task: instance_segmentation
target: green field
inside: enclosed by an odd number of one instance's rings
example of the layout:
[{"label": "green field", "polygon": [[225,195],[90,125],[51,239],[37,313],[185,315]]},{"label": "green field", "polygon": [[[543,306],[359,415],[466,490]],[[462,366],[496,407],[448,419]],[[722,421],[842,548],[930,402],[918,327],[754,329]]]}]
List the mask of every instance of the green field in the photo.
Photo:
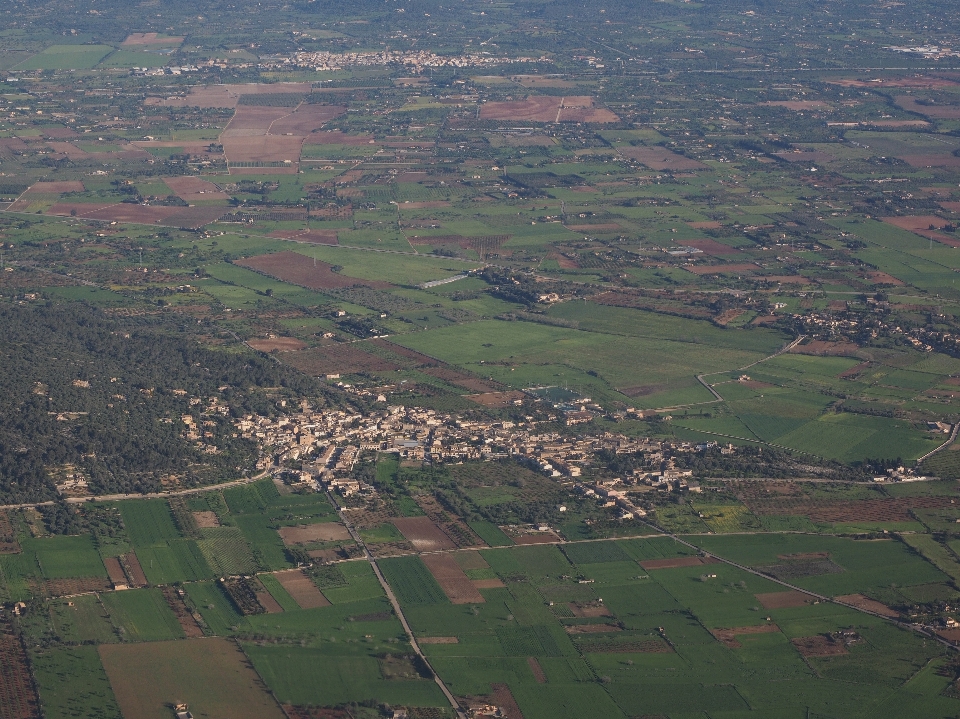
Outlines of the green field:
[{"label": "green field", "polygon": [[142,546],[147,547],[181,537],[174,523],[168,503],[164,500],[156,499],[154,500],[136,500],[124,502],[119,505],[128,534],[134,547],[138,548]]},{"label": "green field", "polygon": [[38,649],[31,656],[42,707],[47,716],[68,717],[77,717],[81,719],[121,719],[122,715],[99,657],[97,647],[90,645],[80,646]]},{"label": "green field", "polygon": [[416,557],[405,557],[403,558],[382,560],[379,564],[384,575],[395,591],[401,604],[415,606],[443,603],[447,601],[446,596],[429,571],[420,559]]},{"label": "green field", "polygon": [[53,45],[15,66],[16,70],[22,71],[31,70],[79,70],[93,68],[105,57],[115,49],[106,45]]},{"label": "green field", "polygon": [[103,595],[104,606],[110,614],[111,620],[118,629],[120,635],[126,641],[159,641],[183,637],[183,632],[175,616],[158,589],[141,589],[112,593]]}]

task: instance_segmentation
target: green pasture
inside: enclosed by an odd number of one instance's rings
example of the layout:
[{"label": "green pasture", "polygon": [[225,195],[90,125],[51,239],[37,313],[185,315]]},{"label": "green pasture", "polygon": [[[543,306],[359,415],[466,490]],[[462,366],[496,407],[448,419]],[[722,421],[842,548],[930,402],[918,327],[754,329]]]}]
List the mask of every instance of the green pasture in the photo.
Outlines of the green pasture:
[{"label": "green pasture", "polygon": [[75,717],[79,719],[123,719],[120,710],[95,646],[84,645],[64,647],[36,648],[30,657],[42,708],[46,716],[65,717]]},{"label": "green pasture", "polygon": [[281,702],[292,704],[328,706],[370,700],[403,706],[442,707],[448,704],[436,684],[429,680],[387,680],[383,678],[377,658],[367,656],[332,656],[322,649],[300,648],[293,654],[285,647],[244,644],[243,648],[259,674]]},{"label": "green pasture", "polygon": [[113,47],[105,45],[52,45],[41,52],[21,62],[12,69],[16,71],[39,70],[81,70],[94,68],[105,56],[114,51]]},{"label": "green pasture", "polygon": [[60,536],[31,539],[22,544],[25,557],[33,556],[45,579],[57,579],[81,577],[106,577],[106,570],[90,535]]},{"label": "green pasture", "polygon": [[167,604],[159,589],[137,589],[118,592],[106,593],[102,595],[103,604],[109,613],[112,621],[118,628],[120,635],[127,641],[158,641],[182,638],[184,634],[176,617]]}]

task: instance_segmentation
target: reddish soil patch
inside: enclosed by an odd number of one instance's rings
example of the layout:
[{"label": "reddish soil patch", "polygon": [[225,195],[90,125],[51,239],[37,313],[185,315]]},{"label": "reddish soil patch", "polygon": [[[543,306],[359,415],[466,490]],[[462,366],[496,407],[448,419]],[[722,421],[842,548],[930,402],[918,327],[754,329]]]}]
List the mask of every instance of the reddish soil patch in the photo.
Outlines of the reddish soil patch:
[{"label": "reddish soil patch", "polygon": [[865,278],[876,284],[881,284],[897,286],[903,286],[905,283],[893,276],[887,273],[879,271],[867,272]]},{"label": "reddish soil patch", "polygon": [[798,637],[790,640],[802,657],[814,657],[835,656],[847,654],[848,650],[844,644],[834,641],[831,637],[822,635],[805,637]]},{"label": "reddish soil patch", "polygon": [[304,349],[307,345],[299,339],[291,337],[274,337],[276,338],[256,339],[247,341],[247,344],[254,349],[259,351],[266,352],[278,351],[279,352],[287,352],[296,351]]},{"label": "reddish soil patch", "polygon": [[87,577],[85,578],[59,579],[36,580],[27,582],[32,588],[51,597],[64,596],[94,592],[104,592],[112,589],[111,583],[107,579],[100,577]]},{"label": "reddish soil patch", "polygon": [[491,695],[491,700],[493,704],[500,708],[502,714],[505,719],[525,719],[507,684],[499,683],[491,683],[492,694]]},{"label": "reddish soil patch", "polygon": [[92,203],[56,203],[45,211],[49,215],[86,217],[88,213],[92,213],[112,207],[114,204]]},{"label": "reddish soil patch", "polygon": [[300,136],[306,136],[320,129],[323,125],[345,113],[347,108],[337,105],[309,104],[303,104],[292,113],[275,121],[269,128],[270,135],[283,135],[290,134]]},{"label": "reddish soil patch", "polygon": [[561,122],[609,123],[619,122],[619,118],[608,110],[596,107],[594,99],[588,96],[573,96],[560,98],[555,96],[530,96],[520,101],[494,102],[482,104],[479,118],[490,120],[523,120],[548,123]]},{"label": "reddish soil patch", "polygon": [[783,592],[777,592],[756,594],[755,597],[764,609],[778,609],[805,606],[812,603],[815,599],[804,593],[797,591],[785,591]]},{"label": "reddish soil patch", "polygon": [[51,194],[59,194],[71,192],[82,192],[86,189],[81,181],[52,181],[50,182],[38,182],[33,184],[24,194],[32,194],[36,193]]},{"label": "reddish soil patch", "polygon": [[844,522],[899,522],[914,521],[910,509],[934,509],[951,506],[949,497],[906,497],[871,500],[853,500],[845,501],[813,499],[797,495],[795,487],[783,482],[758,482],[749,487],[738,487],[737,495],[755,515],[776,515],[805,516],[814,521],[833,523]]},{"label": "reddish soil patch", "polygon": [[560,110],[560,98],[548,96],[532,96],[523,101],[490,102],[483,104],[480,111],[480,118],[488,120],[527,120],[535,122],[557,122]]},{"label": "reddish soil patch", "polygon": [[311,609],[327,606],[331,604],[312,581],[300,570],[294,569],[274,573],[273,575],[277,580],[302,609]]},{"label": "reddish soil patch", "polygon": [[742,385],[754,389],[764,389],[776,386],[769,383],[755,380],[743,380],[739,382]]},{"label": "reddish soil patch", "polygon": [[948,377],[942,381],[942,385],[943,384],[950,386],[960,386],[960,377]]},{"label": "reddish soil patch", "polygon": [[198,528],[215,528],[220,526],[219,520],[215,512],[211,511],[201,511],[192,513],[193,516]]},{"label": "reddish soil patch", "polygon": [[833,342],[817,340],[813,341],[797,346],[788,351],[791,353],[818,356],[853,356],[855,352],[860,348],[855,344],[847,342]]},{"label": "reddish soil patch", "polygon": [[740,253],[738,249],[718,242],[713,240],[707,240],[698,239],[694,240],[684,240],[676,243],[680,245],[693,247],[699,249],[706,254],[717,256],[723,256]]},{"label": "reddish soil patch", "polygon": [[290,527],[281,527],[278,532],[285,545],[304,544],[315,542],[350,540],[350,535],[345,526],[337,522],[323,522],[315,524]]},{"label": "reddish soil patch", "polygon": [[237,108],[233,117],[224,130],[221,139],[244,136],[255,134],[266,134],[274,122],[292,114],[294,110],[289,107],[279,107],[243,105]]},{"label": "reddish soil patch", "polygon": [[338,232],[335,230],[309,230],[295,231],[275,231],[268,234],[269,237],[313,244],[338,245]]},{"label": "reddish soil patch", "polygon": [[559,122],[575,122],[601,124],[612,123],[616,123],[621,120],[616,114],[609,110],[604,108],[569,108],[565,106],[560,111]]},{"label": "reddish soil patch", "polygon": [[432,552],[442,550],[455,549],[456,545],[434,522],[427,517],[408,517],[406,518],[393,518],[389,520],[414,547],[418,552]]},{"label": "reddish soil patch", "polygon": [[682,557],[641,561],[640,565],[643,569],[648,571],[673,568],[696,566],[704,564],[703,558],[695,556]]},{"label": "reddish soil patch", "polygon": [[937,634],[941,637],[955,644],[960,643],[960,629],[946,629],[937,631]]},{"label": "reddish soil patch", "polygon": [[458,604],[484,603],[485,599],[454,559],[449,554],[428,554],[422,556],[422,560],[452,603]]},{"label": "reddish soil patch", "polygon": [[121,556],[121,562],[128,575],[131,586],[138,587],[144,587],[148,585],[148,581],[142,568],[135,551],[130,552]]},{"label": "reddish soil patch", "polygon": [[948,154],[919,154],[917,155],[900,155],[900,159],[915,167],[931,167],[960,168],[960,157],[955,156]]},{"label": "reddish soil patch", "polygon": [[574,602],[569,602],[568,607],[575,617],[582,618],[594,618],[612,616],[611,612],[604,605],[591,603],[587,604],[583,604]]},{"label": "reddish soil patch", "polygon": [[850,379],[855,378],[858,376],[869,367],[871,366],[871,361],[865,361],[837,375],[838,378],[843,379]]},{"label": "reddish soil patch", "polygon": [[295,93],[306,94],[312,90],[311,83],[275,83],[273,84],[249,84],[196,86],[190,89],[189,95],[183,96],[174,96],[165,98],[153,97],[147,98],[144,104],[148,106],[216,108],[235,108],[241,95],[251,94]]},{"label": "reddish soil patch", "polygon": [[547,677],[543,669],[535,657],[527,657],[527,663],[537,683],[543,684],[547,683]]},{"label": "reddish soil patch", "polygon": [[459,639],[454,636],[438,636],[436,637],[421,637],[417,638],[417,642],[422,645],[445,644],[459,644]]},{"label": "reddish soil patch", "polygon": [[938,230],[951,223],[950,221],[940,217],[932,215],[924,216],[913,216],[891,217],[883,218],[883,221],[898,227],[913,232],[922,231]]},{"label": "reddish soil patch", "polygon": [[734,273],[752,273],[756,272],[760,269],[756,264],[748,263],[740,263],[736,264],[728,264],[708,266],[709,265],[691,266],[687,266],[682,268],[696,275],[704,275]]},{"label": "reddish soil patch", "polygon": [[624,156],[637,161],[655,170],[692,170],[707,169],[708,166],[696,160],[688,158],[661,147],[629,147],[620,149],[619,152]]},{"label": "reddish soil patch", "polygon": [[899,617],[899,613],[883,604],[859,594],[851,594],[834,597],[835,600],[855,607],[859,609],[871,612],[885,617],[894,618]]},{"label": "reddish soil patch", "polygon": [[38,699],[31,676],[27,656],[22,644],[7,621],[3,619],[0,623],[0,680],[0,715],[5,719],[34,719],[40,716]]},{"label": "reddish soil patch", "polygon": [[423,372],[430,375],[477,393],[487,393],[494,392],[502,388],[500,385],[474,377],[446,367],[431,367],[423,369]]},{"label": "reddish soil patch", "polygon": [[284,362],[307,374],[315,376],[324,376],[330,374],[354,374],[358,372],[383,372],[397,369],[398,365],[366,352],[351,344],[338,344],[304,350],[284,355]]},{"label": "reddish soil patch", "polygon": [[553,532],[539,532],[537,533],[528,533],[515,536],[511,535],[510,538],[518,545],[528,545],[558,543],[563,539],[557,534]]},{"label": "reddish soil patch", "polygon": [[369,343],[378,347],[385,349],[394,354],[413,361],[418,366],[430,366],[434,367],[442,365],[440,361],[436,359],[416,351],[388,341],[383,339],[374,339],[369,341]]},{"label": "reddish soil patch", "polygon": [[825,109],[829,109],[829,104],[822,101],[769,101],[760,104],[767,106],[775,106],[797,111]]},{"label": "reddish soil patch", "polygon": [[164,182],[171,190],[175,194],[185,201],[190,202],[206,200],[227,200],[230,196],[213,183],[198,177],[183,176],[185,177],[176,177],[164,178]]},{"label": "reddish soil patch", "polygon": [[779,632],[780,630],[776,624],[769,623],[763,625],[733,628],[731,629],[717,629],[710,631],[719,641],[729,648],[738,648],[743,645],[737,640],[737,636]]},{"label": "reddish soil patch", "polygon": [[400,207],[400,209],[438,209],[452,206],[452,203],[448,201],[426,201],[422,202],[404,202]]},{"label": "reddish soil patch", "polygon": [[926,216],[910,216],[883,218],[885,222],[889,223],[925,238],[934,240],[949,246],[960,246],[960,239],[936,232],[952,222],[933,215]]},{"label": "reddish soil patch", "polygon": [[731,309],[723,312],[716,316],[715,321],[718,324],[725,327],[728,323],[745,314],[746,310],[742,309]]},{"label": "reddish soil patch", "polygon": [[694,229],[719,229],[722,227],[722,223],[718,221],[700,221],[696,222],[688,222],[687,225]]},{"label": "reddish soil patch", "polygon": [[787,152],[773,153],[774,156],[788,162],[819,163],[833,161],[835,157],[825,152],[811,151],[789,151]]},{"label": "reddish soil patch", "polygon": [[[303,138],[296,136],[279,136],[262,134],[251,136],[236,136],[223,138],[222,143],[228,163],[234,164],[247,163],[288,163],[290,167],[230,167],[231,174],[260,174],[265,170],[285,170],[296,171],[295,164],[299,162]],[[235,168],[240,173],[235,173]]]},{"label": "reddish soil patch", "polygon": [[348,287],[359,285],[384,288],[391,286],[386,283],[372,282],[339,274],[332,271],[332,265],[316,260],[314,264],[307,256],[288,251],[234,261],[237,264],[273,277],[279,280],[316,290]]},{"label": "reddish soil patch", "polygon": [[265,609],[266,613],[271,614],[281,613],[284,611],[282,607],[277,601],[262,584],[257,578],[252,583],[257,600],[261,606]]},{"label": "reddish soil patch", "polygon": [[517,391],[509,391],[505,392],[490,392],[481,394],[467,395],[466,398],[483,406],[490,407],[503,407],[512,406],[515,400],[522,400],[525,396],[523,392]]},{"label": "reddish soil patch", "polygon": [[171,46],[183,44],[184,37],[158,37],[158,33],[154,32],[147,33],[131,33],[120,45],[124,47],[136,46],[165,45]]},{"label": "reddish soil patch", "polygon": [[960,105],[944,104],[932,103],[934,104],[922,104],[919,98],[907,95],[903,95],[895,98],[896,104],[905,110],[926,116],[930,118],[954,120],[960,119]]},{"label": "reddish soil patch", "polygon": [[497,578],[487,579],[472,580],[473,585],[478,589],[487,589],[502,588],[506,586],[503,581]]},{"label": "reddish soil patch", "polygon": [[949,201],[940,203],[940,206],[947,211],[955,213],[960,212],[960,202]]},{"label": "reddish soil patch", "polygon": [[348,145],[354,146],[359,145],[375,144],[375,140],[373,136],[365,135],[350,135],[337,130],[332,130],[328,131],[318,132],[311,133],[305,143],[309,145],[323,145],[327,144]]},{"label": "reddish soil patch", "polygon": [[195,716],[241,719],[283,719],[284,715],[274,697],[265,688],[246,656],[236,643],[220,638],[210,638],[142,643],[104,644],[98,647],[100,658],[120,709],[119,713],[126,719],[155,719],[174,716],[169,707],[172,701],[186,701]]},{"label": "reddish soil patch", "polygon": [[567,229],[575,232],[588,233],[613,233],[622,231],[623,227],[616,223],[603,223],[599,224],[571,225],[563,225]]},{"label": "reddish soil patch", "polygon": [[44,138],[59,139],[75,138],[79,136],[73,129],[66,127],[60,126],[58,127],[50,127],[40,128]]},{"label": "reddish soil patch", "polygon": [[168,605],[175,615],[187,639],[188,638],[198,638],[204,636],[203,632],[192,613],[185,604],[183,599],[173,587],[163,587],[162,593]]},{"label": "reddish soil patch", "polygon": [[104,558],[103,562],[106,568],[109,577],[114,586],[121,585],[127,585],[127,579],[119,560],[117,557]]},{"label": "reddish soil patch", "polygon": [[578,624],[565,626],[566,633],[574,635],[581,634],[610,633],[623,631],[619,626],[607,624]]},{"label": "reddish soil patch", "polygon": [[109,205],[86,203],[57,203],[47,210],[46,214],[53,215],[74,216],[109,222],[125,222],[141,224],[149,224],[196,229],[217,220],[228,210],[224,207],[187,207],[149,206],[124,203],[118,203]]}]

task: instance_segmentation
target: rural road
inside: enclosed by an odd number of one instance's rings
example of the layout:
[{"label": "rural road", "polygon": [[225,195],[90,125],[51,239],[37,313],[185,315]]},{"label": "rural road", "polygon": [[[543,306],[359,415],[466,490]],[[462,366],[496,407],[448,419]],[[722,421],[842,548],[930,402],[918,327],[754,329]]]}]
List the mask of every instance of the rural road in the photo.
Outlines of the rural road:
[{"label": "rural road", "polygon": [[882,619],[907,630],[913,631],[938,642],[947,647],[955,650],[959,649],[925,626],[906,623],[894,618],[823,595],[814,592],[778,579],[748,566],[743,565],[703,549],[677,535],[668,532],[652,522],[638,518],[638,521],[681,544],[696,551],[700,554],[764,579],[780,585],[788,589],[802,593],[820,601],[834,604]]},{"label": "rural road", "polygon": [[[104,502],[137,499],[166,498],[188,495],[239,486],[259,481],[272,474],[272,470],[265,470],[259,474],[224,483],[168,492],[118,494],[110,495],[101,495],[86,497],[71,497],[63,499],[67,504],[82,504],[88,502]],[[0,510],[17,509],[52,505],[56,502],[52,500],[41,502],[31,502],[18,504],[0,505]]]},{"label": "rural road", "polygon": [[392,606],[394,611],[407,635],[412,648],[431,673],[435,682],[456,712],[460,719],[467,719],[458,702],[423,653],[401,608],[399,601],[383,575],[374,557],[352,523],[345,517],[341,506],[336,500],[332,493],[328,491],[326,495],[331,503],[336,508],[341,520],[352,538],[363,551]]},{"label": "rural road", "polygon": [[957,439],[958,433],[960,433],[960,422],[958,422],[953,425],[950,435],[946,441],[936,448],[920,457],[917,461],[917,465],[921,463],[929,457],[938,453],[950,445]]}]

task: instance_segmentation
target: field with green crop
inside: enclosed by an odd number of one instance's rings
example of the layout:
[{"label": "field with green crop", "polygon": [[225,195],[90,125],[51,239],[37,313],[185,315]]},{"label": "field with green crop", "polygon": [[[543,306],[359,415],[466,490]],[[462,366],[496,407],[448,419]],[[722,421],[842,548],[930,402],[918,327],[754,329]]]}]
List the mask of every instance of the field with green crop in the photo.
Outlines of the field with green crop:
[{"label": "field with green crop", "polygon": [[121,719],[122,715],[109,681],[101,664],[96,645],[76,646],[35,650],[31,656],[43,711],[48,716],[76,717],[80,719]]},{"label": "field with green crop", "polygon": [[17,71],[40,70],[79,70],[93,68],[105,57],[115,49],[106,45],[54,45],[14,66]]}]

